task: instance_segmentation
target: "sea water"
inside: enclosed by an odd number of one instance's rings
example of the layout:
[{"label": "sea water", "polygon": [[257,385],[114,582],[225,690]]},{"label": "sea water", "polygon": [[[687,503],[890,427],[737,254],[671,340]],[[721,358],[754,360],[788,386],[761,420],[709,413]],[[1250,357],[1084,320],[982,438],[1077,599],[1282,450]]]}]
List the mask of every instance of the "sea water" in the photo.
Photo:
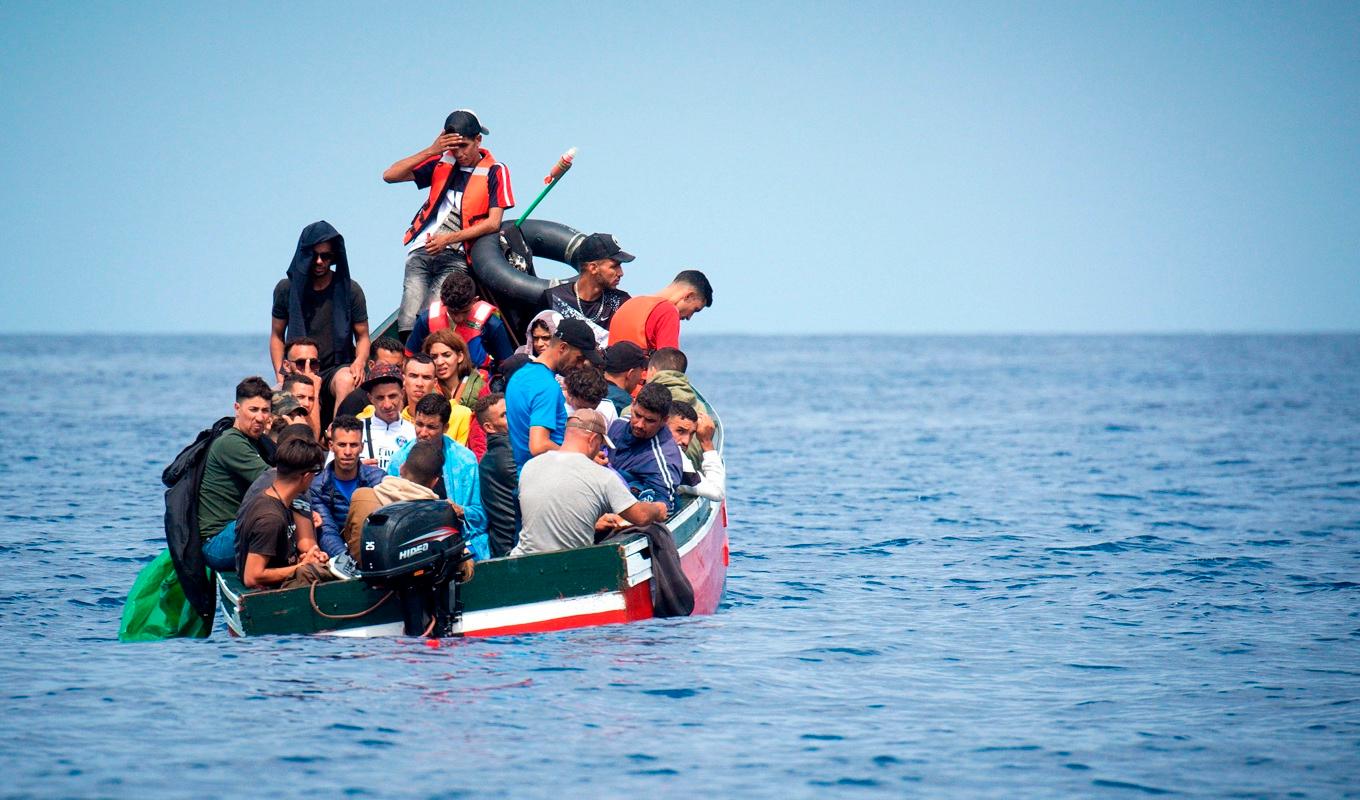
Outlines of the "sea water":
[{"label": "sea water", "polygon": [[0,796],[525,797],[1134,796],[1339,797],[1360,791],[1360,336],[687,338],[692,377],[719,410],[727,429],[731,563],[724,604],[715,616],[484,640],[423,642],[295,636],[232,640],[220,625],[210,640],[121,645],[115,638],[123,599],[139,568],[162,547],[160,470],[198,430],[230,411],[235,381],[268,369],[263,337],[0,339],[0,532]]}]

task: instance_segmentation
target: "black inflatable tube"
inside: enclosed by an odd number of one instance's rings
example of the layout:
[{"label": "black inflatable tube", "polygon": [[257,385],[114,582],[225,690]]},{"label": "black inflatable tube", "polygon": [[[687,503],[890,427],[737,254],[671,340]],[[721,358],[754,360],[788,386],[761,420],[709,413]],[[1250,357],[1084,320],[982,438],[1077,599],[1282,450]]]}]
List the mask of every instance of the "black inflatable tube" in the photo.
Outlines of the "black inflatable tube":
[{"label": "black inflatable tube", "polygon": [[[498,236],[482,236],[472,247],[470,257],[473,272],[478,281],[504,301],[508,299],[526,307],[536,307],[540,302],[542,294],[549,286],[549,280],[516,269],[507,259]],[[546,258],[570,265],[576,249],[585,237],[581,232],[561,223],[541,220],[526,220],[519,230],[535,258]],[[505,222],[501,228],[503,232],[514,226],[514,222]]]}]

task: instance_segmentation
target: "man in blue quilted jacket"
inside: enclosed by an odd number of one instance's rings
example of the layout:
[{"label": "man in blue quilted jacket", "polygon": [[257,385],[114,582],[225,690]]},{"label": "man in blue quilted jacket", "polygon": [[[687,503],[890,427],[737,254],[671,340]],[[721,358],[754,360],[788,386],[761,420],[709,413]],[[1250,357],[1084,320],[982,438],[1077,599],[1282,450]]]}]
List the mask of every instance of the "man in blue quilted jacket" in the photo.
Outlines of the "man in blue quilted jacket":
[{"label": "man in blue quilted jacket", "polygon": [[319,546],[332,558],[348,552],[341,532],[348,513],[353,492],[360,487],[372,488],[382,481],[386,473],[378,467],[363,464],[360,459],[364,426],[355,416],[341,414],[333,420],[330,429],[332,459],[313,482],[309,492],[310,507],[321,517],[321,526],[318,532]]}]

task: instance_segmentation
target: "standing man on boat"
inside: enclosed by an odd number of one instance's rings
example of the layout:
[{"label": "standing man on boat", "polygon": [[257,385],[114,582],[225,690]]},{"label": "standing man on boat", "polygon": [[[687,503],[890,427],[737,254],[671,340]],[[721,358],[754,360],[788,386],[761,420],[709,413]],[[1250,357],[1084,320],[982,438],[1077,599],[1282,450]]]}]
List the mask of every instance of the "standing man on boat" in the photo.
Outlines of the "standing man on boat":
[{"label": "standing man on boat", "polygon": [[506,413],[511,445],[517,466],[522,470],[531,458],[559,447],[563,440],[567,415],[563,391],[557,379],[584,361],[598,365],[601,360],[594,336],[584,321],[563,319],[554,333],[552,341],[542,353],[514,372],[506,387]]},{"label": "standing man on boat", "polygon": [[315,342],[319,364],[316,368],[321,380],[320,393],[328,418],[335,408],[363,378],[370,350],[369,329],[365,297],[361,285],[352,280],[343,237],[326,221],[317,221],[303,228],[287,276],[274,287],[269,355],[278,381],[282,381],[284,374],[284,342],[306,336]]},{"label": "standing man on boat", "polygon": [[454,271],[469,271],[469,252],[476,238],[499,231],[504,211],[514,205],[509,169],[481,146],[482,136],[490,134],[472,110],[458,109],[447,115],[442,132],[430,146],[392,164],[382,175],[386,183],[414,182],[418,188],[429,192],[402,239],[407,248],[403,294],[398,317],[398,328],[404,338],[413,329],[416,317],[431,295],[437,296],[445,277]]},{"label": "standing man on boat", "polygon": [[575,252],[574,259],[579,275],[575,281],[560,284],[545,290],[542,305],[566,318],[581,319],[590,326],[601,349],[608,345],[610,324],[616,311],[630,298],[629,294],[617,288],[624,272],[622,264],[633,261],[635,256],[622,250],[616,237],[611,234],[594,233],[584,239]]},{"label": "standing man on boat", "polygon": [[713,298],[712,286],[704,274],[697,270],[684,270],[678,274],[672,282],[655,295],[634,297],[625,302],[614,315],[610,327],[609,344],[627,341],[632,342],[645,350],[648,354],[665,347],[678,348],[680,323],[712,304]]}]

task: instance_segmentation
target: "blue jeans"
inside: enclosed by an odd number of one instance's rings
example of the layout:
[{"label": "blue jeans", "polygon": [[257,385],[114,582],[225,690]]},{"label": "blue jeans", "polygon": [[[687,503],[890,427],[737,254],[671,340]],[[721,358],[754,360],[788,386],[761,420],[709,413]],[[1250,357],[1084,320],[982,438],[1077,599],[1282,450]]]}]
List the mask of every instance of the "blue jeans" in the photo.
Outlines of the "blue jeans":
[{"label": "blue jeans", "polygon": [[202,550],[207,566],[218,572],[236,572],[236,524],[234,520],[225,526],[223,530],[202,544]]},{"label": "blue jeans", "polygon": [[403,293],[398,316],[398,331],[407,332],[414,328],[416,318],[438,294],[446,276],[456,270],[468,271],[468,265],[461,249],[446,249],[434,255],[427,254],[422,248],[409,253],[405,265]]}]

